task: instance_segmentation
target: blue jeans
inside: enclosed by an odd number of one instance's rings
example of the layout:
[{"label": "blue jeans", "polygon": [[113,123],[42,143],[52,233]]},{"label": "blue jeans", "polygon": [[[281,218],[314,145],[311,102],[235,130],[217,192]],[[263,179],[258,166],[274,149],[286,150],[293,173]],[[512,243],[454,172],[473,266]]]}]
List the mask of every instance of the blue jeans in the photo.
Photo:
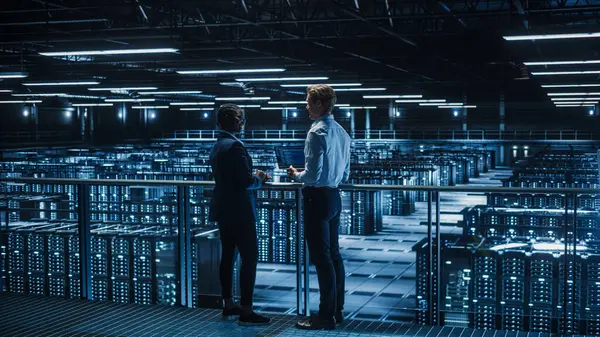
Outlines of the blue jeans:
[{"label": "blue jeans", "polygon": [[319,317],[331,321],[337,312],[342,312],[344,304],[345,272],[342,258],[339,249],[339,231],[341,208],[341,197],[338,189],[305,187],[303,191],[305,236],[311,261],[315,266],[319,284],[320,296]]}]

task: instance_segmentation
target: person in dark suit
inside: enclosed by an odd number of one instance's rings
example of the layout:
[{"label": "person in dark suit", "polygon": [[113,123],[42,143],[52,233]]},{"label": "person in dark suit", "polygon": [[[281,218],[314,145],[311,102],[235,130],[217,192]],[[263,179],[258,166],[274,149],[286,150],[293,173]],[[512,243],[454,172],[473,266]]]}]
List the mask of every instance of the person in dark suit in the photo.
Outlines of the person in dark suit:
[{"label": "person in dark suit", "polygon": [[[210,154],[210,163],[215,181],[215,186],[210,206],[210,220],[218,223],[222,247],[222,255],[220,267],[220,280],[224,302],[223,317],[239,316],[238,323],[244,325],[253,325],[270,324],[270,319],[254,312],[252,306],[258,256],[258,250],[256,226],[256,204],[254,190],[259,189],[266,180],[270,178],[265,172],[259,170],[252,174],[252,160],[245,148],[243,143],[234,134],[240,132],[245,122],[245,117],[242,111],[236,104],[224,104],[219,109],[217,115],[217,122],[221,130],[216,142],[213,147]],[[239,252],[242,261],[240,270],[241,306],[233,301],[232,294],[232,280],[234,263],[237,257],[236,248]]]}]

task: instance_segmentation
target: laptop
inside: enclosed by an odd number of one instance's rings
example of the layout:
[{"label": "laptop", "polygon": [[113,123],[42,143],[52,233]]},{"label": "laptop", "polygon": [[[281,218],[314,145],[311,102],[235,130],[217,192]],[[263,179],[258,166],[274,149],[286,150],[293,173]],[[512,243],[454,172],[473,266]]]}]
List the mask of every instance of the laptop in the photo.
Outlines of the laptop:
[{"label": "laptop", "polygon": [[304,169],[305,163],[304,148],[296,147],[281,147],[276,149],[276,154],[278,165],[280,169],[285,169],[291,166],[300,169]]}]

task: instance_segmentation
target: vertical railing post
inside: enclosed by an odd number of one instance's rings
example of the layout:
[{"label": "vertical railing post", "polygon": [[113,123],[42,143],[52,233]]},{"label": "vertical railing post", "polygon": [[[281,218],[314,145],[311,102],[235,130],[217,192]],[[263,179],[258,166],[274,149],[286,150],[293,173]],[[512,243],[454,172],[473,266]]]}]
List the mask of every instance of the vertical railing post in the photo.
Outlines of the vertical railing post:
[{"label": "vertical railing post", "polygon": [[[306,239],[304,233],[307,232],[303,230],[302,236],[303,242],[303,256],[304,254],[303,264],[304,290],[304,294],[305,316],[310,316],[310,261],[308,248],[308,244],[306,243]],[[302,221],[303,227],[305,226],[304,221]],[[300,187],[298,190],[301,195]]]},{"label": "vertical railing post", "polygon": [[308,302],[304,302],[305,296],[304,291],[309,291],[303,287],[302,283],[303,279],[303,260],[307,258],[303,254],[304,240],[302,214],[302,199],[301,190],[299,187],[296,191],[296,230],[295,228],[296,242],[295,248],[296,256],[296,272],[297,304],[297,315],[307,315]]},{"label": "vertical railing post", "polygon": [[563,324],[561,325],[562,333],[568,333],[568,327],[567,322],[568,314],[567,310],[568,298],[569,295],[567,290],[568,286],[569,270],[569,259],[568,255],[569,235],[569,229],[568,224],[569,220],[568,213],[568,209],[569,195],[565,193],[564,196],[565,201],[564,204],[565,208],[563,229],[564,243],[563,274],[563,296],[561,309],[563,310]]},{"label": "vertical railing post", "polygon": [[91,242],[90,219],[90,192],[89,185],[84,183],[80,183],[77,185],[78,189],[78,225],[79,241],[80,245],[79,250],[80,265],[81,291],[81,298],[91,300],[93,299],[92,293],[91,274]]},{"label": "vertical railing post", "polygon": [[192,295],[191,248],[191,230],[189,218],[190,217],[189,192],[189,186],[181,185],[177,185],[177,214],[178,224],[177,247],[177,261],[176,265],[178,269],[176,274],[177,280],[177,290],[176,305],[192,307]]}]

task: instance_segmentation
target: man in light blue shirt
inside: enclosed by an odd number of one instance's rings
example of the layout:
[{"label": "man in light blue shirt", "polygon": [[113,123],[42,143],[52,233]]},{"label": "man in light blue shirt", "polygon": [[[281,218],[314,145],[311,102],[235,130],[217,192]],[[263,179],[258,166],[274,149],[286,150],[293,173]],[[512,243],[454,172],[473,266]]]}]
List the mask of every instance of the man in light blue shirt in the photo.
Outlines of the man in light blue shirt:
[{"label": "man in light blue shirt", "polygon": [[297,328],[310,330],[335,329],[336,323],[343,322],[343,314],[345,279],[345,272],[342,258],[339,251],[339,231],[341,208],[341,201],[338,185],[349,178],[351,140],[348,134],[334,119],[332,113],[336,100],[335,90],[326,85],[313,85],[307,89],[307,109],[309,117],[313,122],[305,143],[305,169],[300,171],[293,167],[288,168],[288,175],[306,186],[303,189],[305,235],[311,259],[317,271],[320,293],[319,314],[297,323]]}]

